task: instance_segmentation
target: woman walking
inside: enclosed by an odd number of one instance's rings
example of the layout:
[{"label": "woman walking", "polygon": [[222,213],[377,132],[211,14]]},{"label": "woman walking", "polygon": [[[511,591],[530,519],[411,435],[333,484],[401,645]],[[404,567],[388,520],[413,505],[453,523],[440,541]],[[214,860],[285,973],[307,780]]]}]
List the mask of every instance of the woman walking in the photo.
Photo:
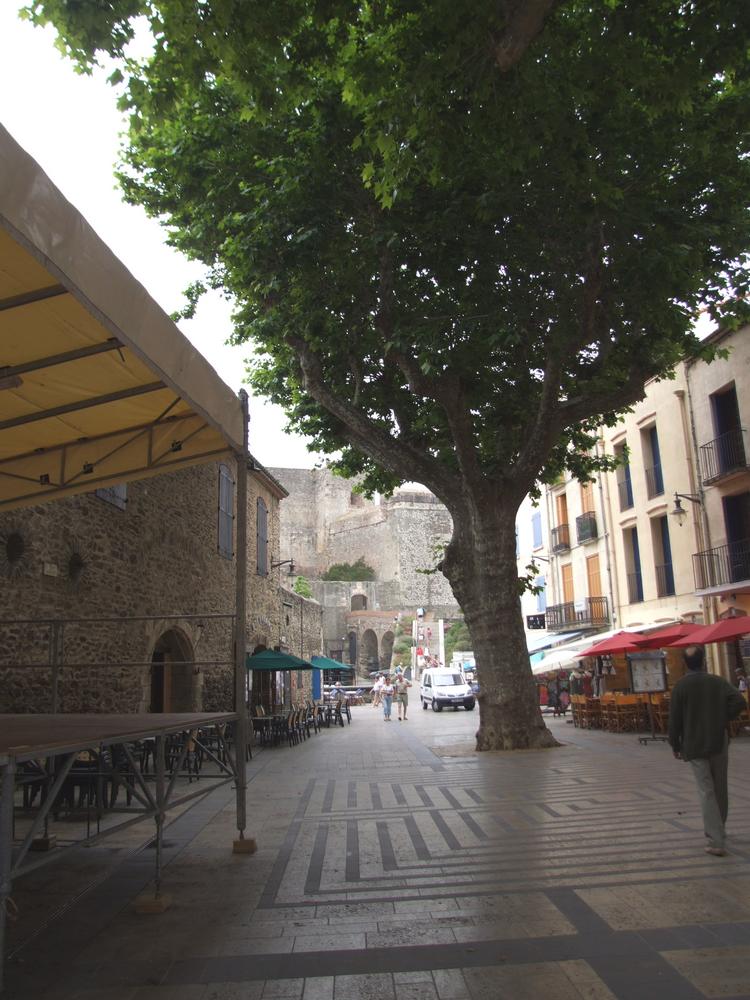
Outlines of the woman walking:
[{"label": "woman walking", "polygon": [[383,705],[384,717],[384,721],[391,721],[391,716],[392,704],[394,692],[394,688],[391,682],[390,677],[386,677],[381,692],[381,697]]}]

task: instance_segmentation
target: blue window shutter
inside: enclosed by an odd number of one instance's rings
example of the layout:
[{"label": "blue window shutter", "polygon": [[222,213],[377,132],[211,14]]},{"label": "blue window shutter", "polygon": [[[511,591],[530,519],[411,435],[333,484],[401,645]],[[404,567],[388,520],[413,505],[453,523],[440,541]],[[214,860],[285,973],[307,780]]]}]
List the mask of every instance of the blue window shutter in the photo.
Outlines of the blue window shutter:
[{"label": "blue window shutter", "polygon": [[256,551],[257,571],[258,575],[264,576],[268,575],[268,512],[265,502],[261,496],[257,501],[256,536]]}]

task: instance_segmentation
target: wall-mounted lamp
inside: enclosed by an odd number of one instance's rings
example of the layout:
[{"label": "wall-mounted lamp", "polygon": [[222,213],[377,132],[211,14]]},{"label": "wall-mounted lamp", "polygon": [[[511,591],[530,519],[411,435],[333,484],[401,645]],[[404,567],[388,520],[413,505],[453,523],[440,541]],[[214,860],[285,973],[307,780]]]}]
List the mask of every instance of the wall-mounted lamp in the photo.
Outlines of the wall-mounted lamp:
[{"label": "wall-mounted lamp", "polygon": [[293,558],[274,563],[271,563],[271,568],[277,568],[284,565],[288,565],[289,567],[287,576],[291,577],[295,575],[295,567]]},{"label": "wall-mounted lamp", "polygon": [[684,494],[674,493],[674,499],[675,505],[673,510],[669,513],[676,518],[679,526],[682,526],[687,516],[687,512],[681,503],[681,500],[687,500],[694,504],[702,505],[702,501],[700,496],[693,494]]}]

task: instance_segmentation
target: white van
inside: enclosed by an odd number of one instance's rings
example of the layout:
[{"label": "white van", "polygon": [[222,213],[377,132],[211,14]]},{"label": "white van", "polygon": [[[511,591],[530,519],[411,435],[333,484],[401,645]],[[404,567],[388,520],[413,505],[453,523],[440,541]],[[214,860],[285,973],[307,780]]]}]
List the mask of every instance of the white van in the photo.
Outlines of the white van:
[{"label": "white van", "polygon": [[422,675],[420,685],[420,696],[423,709],[430,707],[436,712],[442,711],[444,706],[453,706],[455,710],[462,705],[468,712],[475,708],[475,695],[464,674],[454,668],[439,667],[426,669]]}]

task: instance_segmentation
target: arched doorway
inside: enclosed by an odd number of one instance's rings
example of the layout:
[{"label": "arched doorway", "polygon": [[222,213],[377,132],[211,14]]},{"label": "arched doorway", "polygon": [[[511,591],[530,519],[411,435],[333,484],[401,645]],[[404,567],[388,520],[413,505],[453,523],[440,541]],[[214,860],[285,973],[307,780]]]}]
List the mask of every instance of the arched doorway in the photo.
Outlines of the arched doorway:
[{"label": "arched doorway", "polygon": [[182,632],[176,629],[170,629],[159,637],[155,645],[151,660],[150,677],[150,713],[183,713],[197,710],[195,676],[193,663],[194,653],[190,642]]},{"label": "arched doorway", "polygon": [[389,672],[391,668],[392,656],[394,640],[394,632],[388,631],[382,636],[381,643],[380,663],[381,669],[385,672]]},{"label": "arched doorway", "polygon": [[351,611],[360,611],[367,610],[367,597],[363,594],[353,594],[350,602],[351,606]]},{"label": "arched doorway", "polygon": [[354,667],[356,673],[356,666],[358,662],[357,633],[351,630],[348,635],[348,645],[349,651],[348,662]]},{"label": "arched doorway", "polygon": [[368,629],[363,633],[361,646],[362,664],[366,674],[380,670],[378,650],[378,641],[375,633],[372,629]]}]

